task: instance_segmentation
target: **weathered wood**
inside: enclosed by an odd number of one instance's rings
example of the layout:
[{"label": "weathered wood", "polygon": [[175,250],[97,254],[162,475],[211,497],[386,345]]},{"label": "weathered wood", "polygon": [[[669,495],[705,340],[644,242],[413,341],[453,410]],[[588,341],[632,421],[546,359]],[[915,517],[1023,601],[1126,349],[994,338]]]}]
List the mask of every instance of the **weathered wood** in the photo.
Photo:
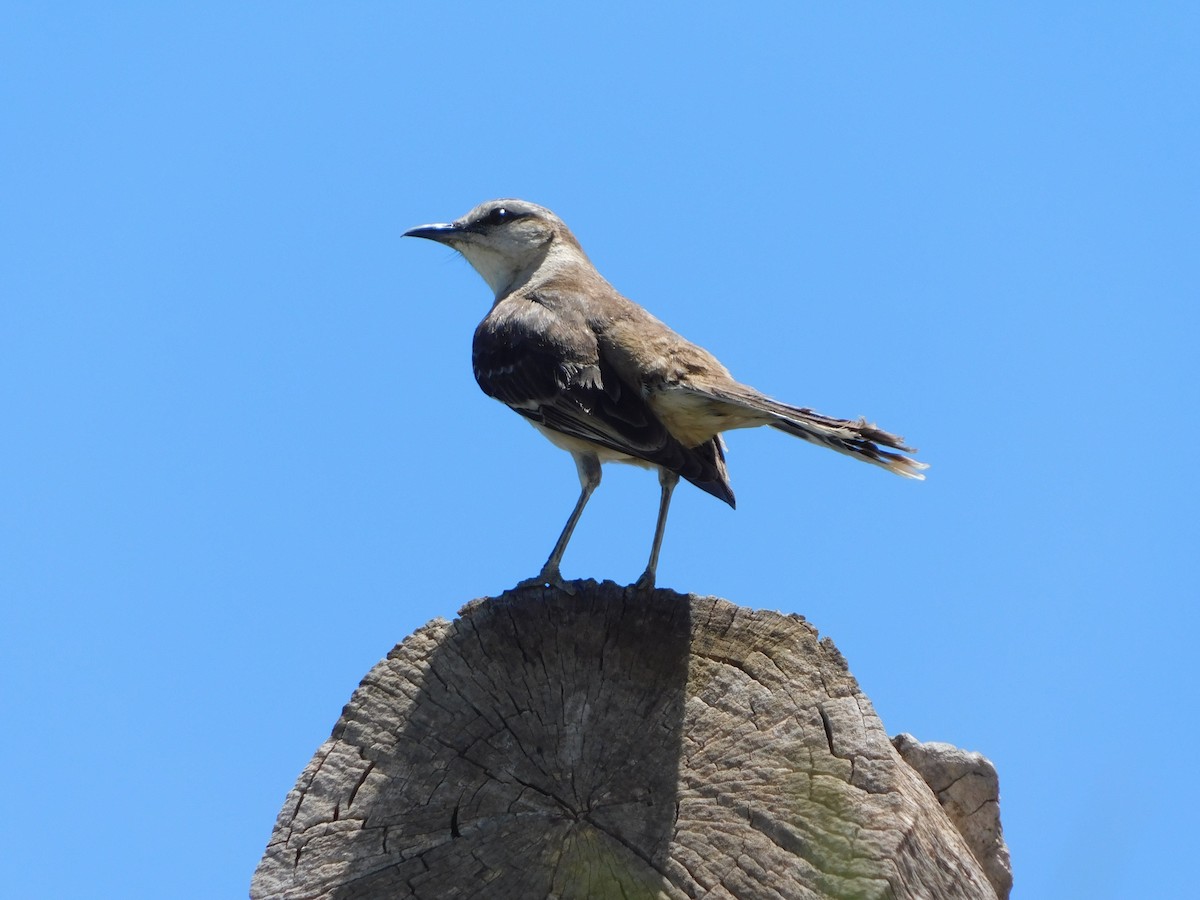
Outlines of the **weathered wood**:
[{"label": "weathered wood", "polygon": [[643,898],[996,898],[977,860],[921,776],[901,759],[836,648],[800,617],[740,608],[716,598],[579,582],[576,595],[536,588],[469,603],[453,623],[436,619],[405,640],[368,674],[286,800],[250,890],[253,898]]},{"label": "weathered wood", "polygon": [[1000,818],[998,774],[993,764],[979,753],[966,751],[947,743],[937,742],[921,742],[909,734],[900,734],[891,740],[902,759],[918,772],[931,789],[954,826],[962,835],[999,897],[1008,897],[1012,886],[1012,874],[1008,849],[1003,839]]}]

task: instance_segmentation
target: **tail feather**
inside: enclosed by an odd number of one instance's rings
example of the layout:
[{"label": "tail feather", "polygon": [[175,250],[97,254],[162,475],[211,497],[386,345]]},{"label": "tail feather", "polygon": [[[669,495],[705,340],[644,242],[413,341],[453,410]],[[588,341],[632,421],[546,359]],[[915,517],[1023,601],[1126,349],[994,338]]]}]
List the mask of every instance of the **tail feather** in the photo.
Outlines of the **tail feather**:
[{"label": "tail feather", "polygon": [[715,392],[721,399],[749,409],[765,413],[769,418],[767,424],[786,433],[881,467],[901,476],[918,480],[925,479],[922,471],[929,466],[904,454],[917,452],[914,448],[905,445],[903,438],[885,431],[870,423],[864,418],[849,420],[825,416],[810,409],[790,406],[745,387],[744,392]]}]

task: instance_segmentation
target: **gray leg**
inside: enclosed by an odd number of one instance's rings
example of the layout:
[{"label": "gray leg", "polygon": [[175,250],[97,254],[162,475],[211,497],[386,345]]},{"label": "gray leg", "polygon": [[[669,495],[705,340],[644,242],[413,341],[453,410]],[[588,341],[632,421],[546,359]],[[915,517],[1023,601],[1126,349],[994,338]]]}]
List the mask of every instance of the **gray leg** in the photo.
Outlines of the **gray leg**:
[{"label": "gray leg", "polygon": [[573,594],[575,590],[566,584],[560,576],[560,562],[575,528],[590,497],[601,480],[601,466],[597,456],[593,454],[573,454],[577,467],[581,485],[581,492],[573,510],[549,557],[538,576],[523,581],[517,585],[518,588],[551,585]]},{"label": "gray leg", "polygon": [[657,566],[667,518],[672,493],[679,480],[679,475],[669,470],[660,468],[659,477],[661,488],[660,504],[655,533],[650,558],[646,570],[638,580],[635,586],[640,589],[648,590],[653,588],[655,584]]}]

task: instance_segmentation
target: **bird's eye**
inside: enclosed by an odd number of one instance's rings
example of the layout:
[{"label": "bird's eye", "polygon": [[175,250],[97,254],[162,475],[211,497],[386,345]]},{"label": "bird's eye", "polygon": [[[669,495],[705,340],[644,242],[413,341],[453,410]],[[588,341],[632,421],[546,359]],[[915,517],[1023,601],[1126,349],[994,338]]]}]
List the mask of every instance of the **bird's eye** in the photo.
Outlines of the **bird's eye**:
[{"label": "bird's eye", "polygon": [[511,216],[510,212],[505,207],[499,207],[491,211],[487,216],[485,220],[489,225],[497,225],[502,224],[510,220]]}]

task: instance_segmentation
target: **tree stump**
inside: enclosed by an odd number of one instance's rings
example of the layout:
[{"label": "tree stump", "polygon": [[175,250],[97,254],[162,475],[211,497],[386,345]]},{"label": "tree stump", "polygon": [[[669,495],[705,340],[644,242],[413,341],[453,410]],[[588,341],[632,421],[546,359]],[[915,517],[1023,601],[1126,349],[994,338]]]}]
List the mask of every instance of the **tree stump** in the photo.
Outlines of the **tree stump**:
[{"label": "tree stump", "polygon": [[527,589],[469,603],[454,622],[434,620],[397,646],[362,680],[335,727],[290,791],[251,885],[252,898],[520,898],[1004,898],[1008,884],[991,885],[984,869],[996,860],[978,860],[926,781],[897,752],[836,648],[799,616],[743,609],[721,599],[577,581],[574,595],[551,589]]}]

